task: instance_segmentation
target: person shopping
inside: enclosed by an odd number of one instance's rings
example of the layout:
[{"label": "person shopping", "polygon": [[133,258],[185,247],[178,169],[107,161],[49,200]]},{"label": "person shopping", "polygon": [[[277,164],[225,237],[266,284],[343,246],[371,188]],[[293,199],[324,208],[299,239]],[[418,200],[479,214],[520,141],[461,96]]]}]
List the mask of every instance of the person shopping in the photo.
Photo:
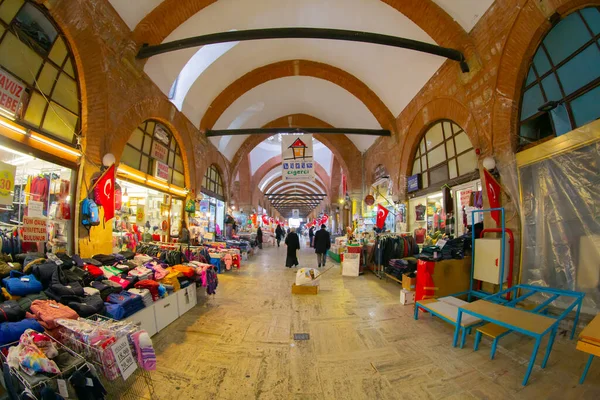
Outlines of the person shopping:
[{"label": "person shopping", "polygon": [[315,252],[317,256],[318,267],[325,266],[326,261],[327,257],[327,252],[331,246],[331,240],[329,232],[326,229],[326,225],[322,224],[320,230],[315,233],[314,240],[314,244]]},{"label": "person shopping", "polygon": [[314,231],[314,226],[311,226],[309,230],[309,239],[311,249],[313,247]]},{"label": "person shopping", "polygon": [[259,226],[257,229],[256,238],[257,244],[259,249],[262,249],[263,237],[262,229]]},{"label": "person shopping", "polygon": [[286,267],[290,268],[293,266],[295,267],[299,265],[297,256],[297,252],[300,248],[300,243],[299,238],[296,232],[295,228],[292,228],[290,232],[285,239],[285,243],[287,246]]},{"label": "person shopping", "polygon": [[276,229],[275,231],[277,243],[277,246],[280,247],[280,243],[284,235],[284,232],[280,225],[278,224]]}]

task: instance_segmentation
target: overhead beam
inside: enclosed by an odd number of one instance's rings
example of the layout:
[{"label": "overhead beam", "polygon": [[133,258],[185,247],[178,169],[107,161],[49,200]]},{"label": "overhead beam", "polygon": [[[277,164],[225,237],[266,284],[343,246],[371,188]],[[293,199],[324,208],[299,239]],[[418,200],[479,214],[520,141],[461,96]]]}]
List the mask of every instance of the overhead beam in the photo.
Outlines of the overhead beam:
[{"label": "overhead beam", "polygon": [[315,194],[299,193],[268,193],[264,196],[271,197],[290,197],[294,196],[313,197],[325,197],[328,195],[320,193]]},{"label": "overhead beam", "polygon": [[211,130],[206,130],[206,136],[210,137],[231,136],[261,134],[294,133],[312,133],[336,135],[347,134],[390,137],[391,133],[390,130],[384,129],[370,129],[348,128],[317,128],[307,127],[305,128],[267,128],[245,129],[233,129]]},{"label": "overhead beam", "polygon": [[281,39],[319,39],[348,41],[375,44],[418,51],[443,57],[459,62],[462,72],[469,72],[469,68],[464,55],[461,51],[415,40],[376,33],[347,30],[321,28],[291,27],[293,28],[275,28],[244,30],[216,33],[182,39],[157,45],[144,44],[135,58],[143,59],[173,51],[212,44],[256,40]]}]

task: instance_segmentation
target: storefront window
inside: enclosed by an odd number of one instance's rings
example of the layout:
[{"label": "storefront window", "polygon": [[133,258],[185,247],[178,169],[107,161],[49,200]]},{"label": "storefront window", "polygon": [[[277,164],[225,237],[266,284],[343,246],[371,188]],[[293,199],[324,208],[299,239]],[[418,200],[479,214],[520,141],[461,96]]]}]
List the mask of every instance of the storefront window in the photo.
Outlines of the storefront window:
[{"label": "storefront window", "polygon": [[447,182],[452,179],[471,173],[477,168],[477,156],[467,135],[458,125],[450,121],[440,121],[430,127],[419,144],[413,162],[412,175],[421,174],[422,182],[422,188],[426,188],[435,184]]},{"label": "storefront window", "polygon": [[113,229],[114,249],[135,248],[135,243],[140,240],[147,241],[168,241],[169,236],[177,236],[180,228],[183,209],[183,199],[175,198],[168,194],[123,180],[117,180],[121,193],[121,208],[117,210]]},{"label": "storefront window", "polygon": [[72,145],[75,144],[75,136],[80,130],[80,98],[74,60],[64,37],[42,9],[33,2],[21,0],[0,0],[0,79],[4,88],[11,87],[15,89],[10,92],[11,96],[3,96],[0,105],[0,115],[16,119],[22,125]]},{"label": "storefront window", "polygon": [[185,187],[184,168],[181,150],[175,138],[169,130],[163,125],[157,121],[149,120],[141,124],[131,135],[124,149],[121,159],[123,163],[142,172],[180,187]]},{"label": "storefront window", "polygon": [[212,196],[224,200],[224,188],[222,178],[216,166],[212,164],[207,170],[203,179],[202,188],[203,191]]},{"label": "storefront window", "polygon": [[[10,246],[2,251],[14,254],[30,251],[72,251],[73,239],[73,214],[72,201],[74,188],[71,184],[75,179],[75,171],[14,150],[5,146],[0,146],[0,228],[3,240],[10,240]],[[17,232],[19,240],[11,240]]]},{"label": "storefront window", "polygon": [[520,116],[519,145],[524,146],[546,138],[559,136],[588,123],[600,117],[600,108],[596,106],[600,101],[600,43],[600,7],[589,7],[574,12],[566,17],[551,29],[539,46],[531,62],[524,86]]}]

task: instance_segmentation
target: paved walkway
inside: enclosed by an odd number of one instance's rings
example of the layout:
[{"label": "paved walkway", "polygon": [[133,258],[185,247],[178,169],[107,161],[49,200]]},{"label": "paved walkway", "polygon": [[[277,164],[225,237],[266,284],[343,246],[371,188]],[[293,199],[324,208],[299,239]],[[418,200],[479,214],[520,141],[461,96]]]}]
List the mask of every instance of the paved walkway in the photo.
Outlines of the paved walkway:
[{"label": "paved walkway", "polygon": [[[266,248],[238,271],[221,274],[217,295],[207,299],[204,293],[199,297],[199,305],[153,338],[158,357],[158,371],[152,374],[159,399],[479,399],[600,399],[600,360],[592,366],[585,385],[579,386],[577,382],[587,356],[575,350],[575,343],[558,337],[546,370],[541,370],[538,363],[526,388],[520,385],[532,347],[530,339],[513,334],[502,339],[495,361],[489,361],[490,342],[483,339],[479,352],[472,352],[472,337],[463,350],[451,348],[452,331],[448,325],[436,319],[423,317],[418,322],[413,319],[413,307],[399,305],[399,284],[382,281],[369,272],[358,278],[341,277],[338,265],[322,277],[321,292],[316,296],[291,296],[291,286],[296,274],[284,267],[285,248]],[[316,259],[311,249],[303,249],[300,256],[301,266],[314,266]],[[310,333],[309,341],[293,341],[293,333]]]}]

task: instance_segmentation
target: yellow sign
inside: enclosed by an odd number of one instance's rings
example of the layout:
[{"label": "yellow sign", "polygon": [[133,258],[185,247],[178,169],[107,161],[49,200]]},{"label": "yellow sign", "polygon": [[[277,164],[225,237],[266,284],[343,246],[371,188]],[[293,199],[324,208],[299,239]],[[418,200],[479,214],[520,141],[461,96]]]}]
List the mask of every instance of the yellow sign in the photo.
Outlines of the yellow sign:
[{"label": "yellow sign", "polygon": [[139,222],[144,222],[145,218],[145,206],[143,205],[139,205],[138,203],[136,215],[136,220],[139,224]]},{"label": "yellow sign", "polygon": [[2,162],[0,162],[0,205],[12,205],[13,201],[14,181],[15,180],[16,166],[12,165]]}]

